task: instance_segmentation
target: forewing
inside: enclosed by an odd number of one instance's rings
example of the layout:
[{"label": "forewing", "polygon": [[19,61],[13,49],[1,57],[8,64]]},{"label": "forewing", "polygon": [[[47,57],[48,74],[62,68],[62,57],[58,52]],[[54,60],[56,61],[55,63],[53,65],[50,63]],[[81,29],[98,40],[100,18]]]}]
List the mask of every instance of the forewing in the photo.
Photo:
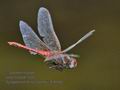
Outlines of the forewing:
[{"label": "forewing", "polygon": [[49,11],[45,8],[43,8],[43,7],[39,9],[38,16],[38,30],[39,34],[43,37],[43,41],[47,44],[48,47],[49,45],[49,49],[53,51],[61,51],[61,48],[60,43],[54,31],[54,30],[51,18]]},{"label": "forewing", "polygon": [[77,41],[77,42],[70,46],[66,49],[61,52],[65,53],[68,52],[70,50],[83,41],[92,35],[95,31],[96,30],[93,30],[89,32]]},{"label": "forewing", "polygon": [[[20,30],[22,34],[23,40],[26,46],[28,46],[30,48],[41,50],[49,50],[45,43],[39,39],[39,38],[34,32],[30,26],[27,26],[29,25],[24,22],[25,21],[20,21],[19,26],[20,26]],[[31,52],[31,54],[35,54],[37,53]]]}]

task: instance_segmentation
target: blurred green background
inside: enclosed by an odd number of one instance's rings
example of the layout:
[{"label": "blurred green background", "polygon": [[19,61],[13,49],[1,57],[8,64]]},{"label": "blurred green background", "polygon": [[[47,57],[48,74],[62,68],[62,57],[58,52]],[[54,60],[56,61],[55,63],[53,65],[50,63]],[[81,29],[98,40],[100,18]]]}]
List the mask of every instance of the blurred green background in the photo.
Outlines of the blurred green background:
[{"label": "blurred green background", "polygon": [[[114,90],[120,90],[120,1],[118,0],[1,0],[0,5],[0,63],[0,90],[57,90]],[[96,31],[93,36],[89,38],[67,53],[73,53],[80,54],[81,57],[78,60],[78,67],[72,70],[66,70],[62,72],[57,71],[49,69],[42,61],[41,57],[37,55],[31,55],[25,50],[12,47],[7,44],[8,41],[16,41],[23,44],[23,42],[19,28],[19,21],[22,20],[26,21],[35,31],[37,34],[37,24],[36,20],[37,18],[37,14],[39,7],[46,7],[50,11],[54,25],[55,31],[61,43],[63,49],[74,43],[85,34],[94,28]],[[34,72],[34,77],[38,80],[44,80],[42,81],[49,80],[62,81],[62,83],[51,83],[53,84],[48,83],[30,84],[32,83],[10,84],[6,83],[6,79],[9,75],[10,72]]]}]

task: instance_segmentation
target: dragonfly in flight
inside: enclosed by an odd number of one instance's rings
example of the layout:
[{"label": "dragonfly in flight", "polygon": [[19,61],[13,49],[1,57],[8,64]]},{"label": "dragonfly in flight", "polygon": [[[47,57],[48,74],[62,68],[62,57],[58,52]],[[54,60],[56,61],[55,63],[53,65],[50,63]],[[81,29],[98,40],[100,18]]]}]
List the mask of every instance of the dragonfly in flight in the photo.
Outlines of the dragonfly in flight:
[{"label": "dragonfly in flight", "polygon": [[19,23],[20,31],[22,35],[23,40],[25,44],[26,45],[19,44],[21,43],[13,42],[8,42],[8,44],[14,46],[28,50],[31,54],[35,54],[42,55],[45,57],[44,63],[45,61],[49,68],[54,68],[54,69],[62,71],[62,70],[67,68],[68,69],[76,68],[77,64],[76,58],[79,57],[78,55],[74,54],[67,54],[67,52],[87,38],[92,35],[95,30],[93,30],[89,32],[80,39],[75,43],[67,48],[68,49],[62,50],[61,51],[61,46],[57,36],[55,32],[54,31],[53,25],[52,23],[51,16],[49,12],[46,8],[42,7],[41,7],[38,12],[37,22],[38,26],[38,32],[42,38],[41,40],[28,24],[21,20]]}]

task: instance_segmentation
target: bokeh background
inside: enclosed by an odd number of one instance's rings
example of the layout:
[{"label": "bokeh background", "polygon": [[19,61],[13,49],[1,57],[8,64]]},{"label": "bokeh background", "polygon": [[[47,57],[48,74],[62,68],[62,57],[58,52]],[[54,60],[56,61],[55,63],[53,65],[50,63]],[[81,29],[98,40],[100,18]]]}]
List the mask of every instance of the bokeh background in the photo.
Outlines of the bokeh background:
[{"label": "bokeh background", "polygon": [[[120,1],[118,0],[0,0],[0,90],[57,90],[113,90],[120,90]],[[23,44],[23,42],[19,28],[19,21],[22,20],[26,21],[34,30],[37,34],[37,14],[39,7],[46,7],[50,11],[54,25],[55,31],[61,43],[63,49],[67,48],[70,45],[74,43],[85,34],[94,28],[96,31],[93,36],[89,38],[67,53],[73,53],[80,54],[80,58],[78,60],[78,67],[72,70],[65,70],[62,72],[50,69],[42,62],[40,62],[44,59],[37,55],[30,55],[27,51],[10,46],[6,43],[9,41],[16,41]],[[10,84],[6,83],[8,77],[11,72],[34,72],[33,76],[38,80],[46,80],[61,81],[61,83],[42,83],[36,84],[26,83]]]}]

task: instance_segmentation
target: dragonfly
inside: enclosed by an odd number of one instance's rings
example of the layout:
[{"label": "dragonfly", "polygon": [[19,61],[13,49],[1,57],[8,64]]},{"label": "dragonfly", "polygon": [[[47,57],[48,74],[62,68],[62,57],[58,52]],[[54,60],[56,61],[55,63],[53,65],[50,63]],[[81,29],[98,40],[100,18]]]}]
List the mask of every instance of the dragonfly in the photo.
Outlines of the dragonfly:
[{"label": "dragonfly", "polygon": [[[23,40],[25,45],[15,42],[8,42],[8,44],[16,47],[25,49],[29,51],[30,53],[31,54],[36,55],[36,54],[44,56],[44,58],[45,58],[43,62],[44,62],[49,66],[47,67],[52,68],[61,71],[65,69],[71,69],[77,67],[77,62],[76,58],[80,57],[78,56],[80,55],[72,54],[67,54],[67,52],[83,41],[87,38],[92,35],[95,30],[92,30],[85,35],[81,38],[78,41],[67,48],[63,50],[61,50],[61,46],[57,36],[54,30],[50,13],[49,12],[46,8],[42,7],[38,9],[37,25],[38,32],[40,36],[37,35],[29,25],[25,22],[21,20],[20,21],[19,23],[20,31],[22,35]],[[40,38],[41,37],[43,38]]]}]

